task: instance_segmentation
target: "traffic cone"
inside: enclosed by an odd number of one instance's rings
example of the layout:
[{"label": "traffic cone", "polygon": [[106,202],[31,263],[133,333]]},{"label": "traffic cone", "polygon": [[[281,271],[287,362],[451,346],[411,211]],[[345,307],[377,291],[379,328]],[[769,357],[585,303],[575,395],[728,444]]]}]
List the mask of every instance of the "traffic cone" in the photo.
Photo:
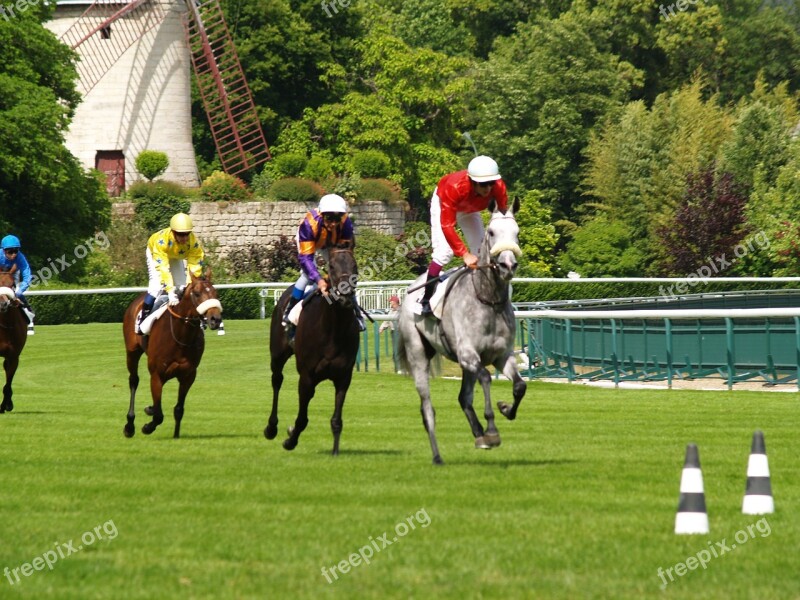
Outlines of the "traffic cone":
[{"label": "traffic cone", "polygon": [[679,504],[675,522],[675,534],[709,534],[709,526],[704,494],[702,473],[700,467],[698,448],[695,444],[687,444],[686,456],[681,479]]},{"label": "traffic cone", "polygon": [[770,514],[774,512],[774,503],[772,495],[768,462],[765,447],[763,431],[756,431],[753,435],[751,450],[748,463],[746,491],[744,496],[742,510],[743,514],[757,515],[764,514]]}]

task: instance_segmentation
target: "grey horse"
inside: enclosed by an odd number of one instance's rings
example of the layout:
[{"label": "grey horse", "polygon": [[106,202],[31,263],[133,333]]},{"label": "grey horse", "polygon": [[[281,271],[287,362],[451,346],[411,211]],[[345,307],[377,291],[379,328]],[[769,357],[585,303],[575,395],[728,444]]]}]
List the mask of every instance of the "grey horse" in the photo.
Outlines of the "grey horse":
[{"label": "grey horse", "polygon": [[[500,435],[495,425],[490,395],[491,375],[486,366],[493,365],[513,382],[514,404],[498,402],[498,409],[510,420],[514,420],[520,402],[526,391],[526,382],[520,377],[512,351],[516,326],[509,295],[509,284],[517,268],[517,258],[521,253],[518,243],[519,230],[514,217],[519,208],[519,199],[515,199],[510,210],[499,211],[493,199],[489,206],[491,216],[480,248],[477,269],[463,269],[452,276],[443,300],[441,319],[420,317],[416,308],[422,290],[404,297],[398,321],[398,358],[402,367],[413,377],[420,397],[423,423],[429,435],[434,464],[442,464],[435,434],[435,412],[430,399],[429,382],[431,360],[437,353],[459,364],[462,370],[462,383],[458,400],[473,432],[476,448],[491,448],[501,445]],[[486,430],[482,425],[473,408],[474,387],[477,381],[481,383],[485,401]],[[411,288],[418,287],[426,278],[423,274]]]}]

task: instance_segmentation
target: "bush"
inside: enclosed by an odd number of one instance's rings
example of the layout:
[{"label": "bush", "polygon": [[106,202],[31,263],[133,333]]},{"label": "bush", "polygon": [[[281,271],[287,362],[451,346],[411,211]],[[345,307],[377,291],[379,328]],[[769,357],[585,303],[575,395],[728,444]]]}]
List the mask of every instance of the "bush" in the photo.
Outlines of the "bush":
[{"label": "bush", "polygon": [[305,156],[299,153],[288,152],[275,157],[273,161],[276,170],[282,177],[299,177],[305,168],[308,160]]},{"label": "bush", "polygon": [[350,162],[350,170],[365,178],[384,178],[389,175],[391,168],[391,163],[389,157],[381,151],[377,150],[363,150],[354,154]]},{"label": "bush", "polygon": [[275,181],[270,187],[266,197],[270,200],[277,201],[316,202],[326,192],[320,185],[313,181],[307,179],[297,178],[285,178]]},{"label": "bush", "polygon": [[287,236],[281,236],[279,240],[269,245],[253,245],[232,251],[227,257],[233,276],[237,278],[256,275],[266,281],[276,282],[294,280],[299,276],[299,266],[295,241]]},{"label": "bush", "polygon": [[226,202],[245,201],[249,200],[252,195],[244,182],[240,179],[236,177],[220,171],[216,171],[204,181],[199,191],[199,199],[206,201],[218,202],[222,201]]},{"label": "bush", "polygon": [[153,231],[165,228],[169,225],[169,220],[175,213],[182,212],[188,213],[190,209],[190,202],[185,199],[186,192],[182,186],[172,182],[159,181],[155,182],[138,182],[132,185],[128,192],[128,196],[135,204],[135,220],[148,231]]},{"label": "bush", "polygon": [[385,202],[391,204],[402,204],[401,190],[399,185],[388,180],[384,179],[362,179],[358,188],[357,196],[359,200],[364,201],[372,200]]},{"label": "bush", "polygon": [[152,150],[143,150],[137,157],[135,161],[135,166],[138,172],[149,181],[151,181],[165,172],[169,165],[169,160],[166,153]]},{"label": "bush", "polygon": [[331,161],[326,156],[316,155],[310,158],[302,173],[303,177],[321,183],[333,176],[333,169]]}]

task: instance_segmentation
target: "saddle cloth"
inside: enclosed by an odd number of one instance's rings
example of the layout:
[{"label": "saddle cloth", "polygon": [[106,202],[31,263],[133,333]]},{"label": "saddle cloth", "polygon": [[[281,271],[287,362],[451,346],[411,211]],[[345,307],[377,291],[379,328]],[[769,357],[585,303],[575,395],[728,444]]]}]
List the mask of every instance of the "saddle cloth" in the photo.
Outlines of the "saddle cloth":
[{"label": "saddle cloth", "polygon": [[[149,335],[154,322],[166,312],[168,308],[168,303],[164,302],[162,305],[154,309],[142,323],[140,329],[142,335]],[[141,311],[137,314],[135,322],[138,322],[139,315]]]},{"label": "saddle cloth", "polygon": [[[430,302],[434,315],[437,319],[441,319],[442,314],[443,300],[447,289],[454,279],[452,276],[446,279],[442,282],[439,282]],[[421,304],[421,300],[424,294],[424,287],[411,293],[412,301],[412,311],[417,315],[421,315],[422,308]]]}]

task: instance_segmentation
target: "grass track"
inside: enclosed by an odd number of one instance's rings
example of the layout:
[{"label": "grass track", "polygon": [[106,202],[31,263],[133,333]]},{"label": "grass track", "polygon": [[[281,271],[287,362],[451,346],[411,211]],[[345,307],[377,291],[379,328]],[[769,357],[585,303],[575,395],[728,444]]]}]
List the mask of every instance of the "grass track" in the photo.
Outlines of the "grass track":
[{"label": "grass track", "polygon": [[[345,407],[340,457],[330,457],[333,385],[323,383],[311,405],[310,423],[294,453],[279,446],[296,413],[296,373],[289,362],[280,413],[279,439],[267,442],[262,435],[271,401],[265,321],[226,321],[226,337],[208,336],[206,356],[187,400],[181,440],[172,440],[175,381],[165,387],[165,423],[149,438],[141,433],[149,391],[142,362],[135,438],[122,437],[129,393],[119,324],[40,326],[24,351],[15,384],[15,412],[0,416],[0,569],[14,569],[71,540],[77,549],[82,533],[111,522],[118,535],[95,543],[13,584],[0,572],[0,598],[481,598],[797,598],[800,594],[796,549],[800,538],[797,395],[750,392],[621,391],[555,384],[531,383],[516,422],[498,421],[504,445],[491,451],[475,451],[467,422],[457,405],[458,381],[436,380],[432,387],[444,468],[433,467],[412,381],[390,373],[356,373]],[[730,547],[736,533],[760,518],[740,514],[751,435],[757,427],[765,432],[777,512],[766,519],[770,529],[670,583],[662,591],[658,568],[665,570],[724,539]],[[692,440],[699,445],[711,528],[709,536],[675,536],[672,532],[685,445]],[[417,518],[415,529],[330,584],[321,573],[385,533],[391,541],[397,524],[422,513],[431,519],[427,527]],[[511,398],[510,384],[494,382],[494,400]]]}]

